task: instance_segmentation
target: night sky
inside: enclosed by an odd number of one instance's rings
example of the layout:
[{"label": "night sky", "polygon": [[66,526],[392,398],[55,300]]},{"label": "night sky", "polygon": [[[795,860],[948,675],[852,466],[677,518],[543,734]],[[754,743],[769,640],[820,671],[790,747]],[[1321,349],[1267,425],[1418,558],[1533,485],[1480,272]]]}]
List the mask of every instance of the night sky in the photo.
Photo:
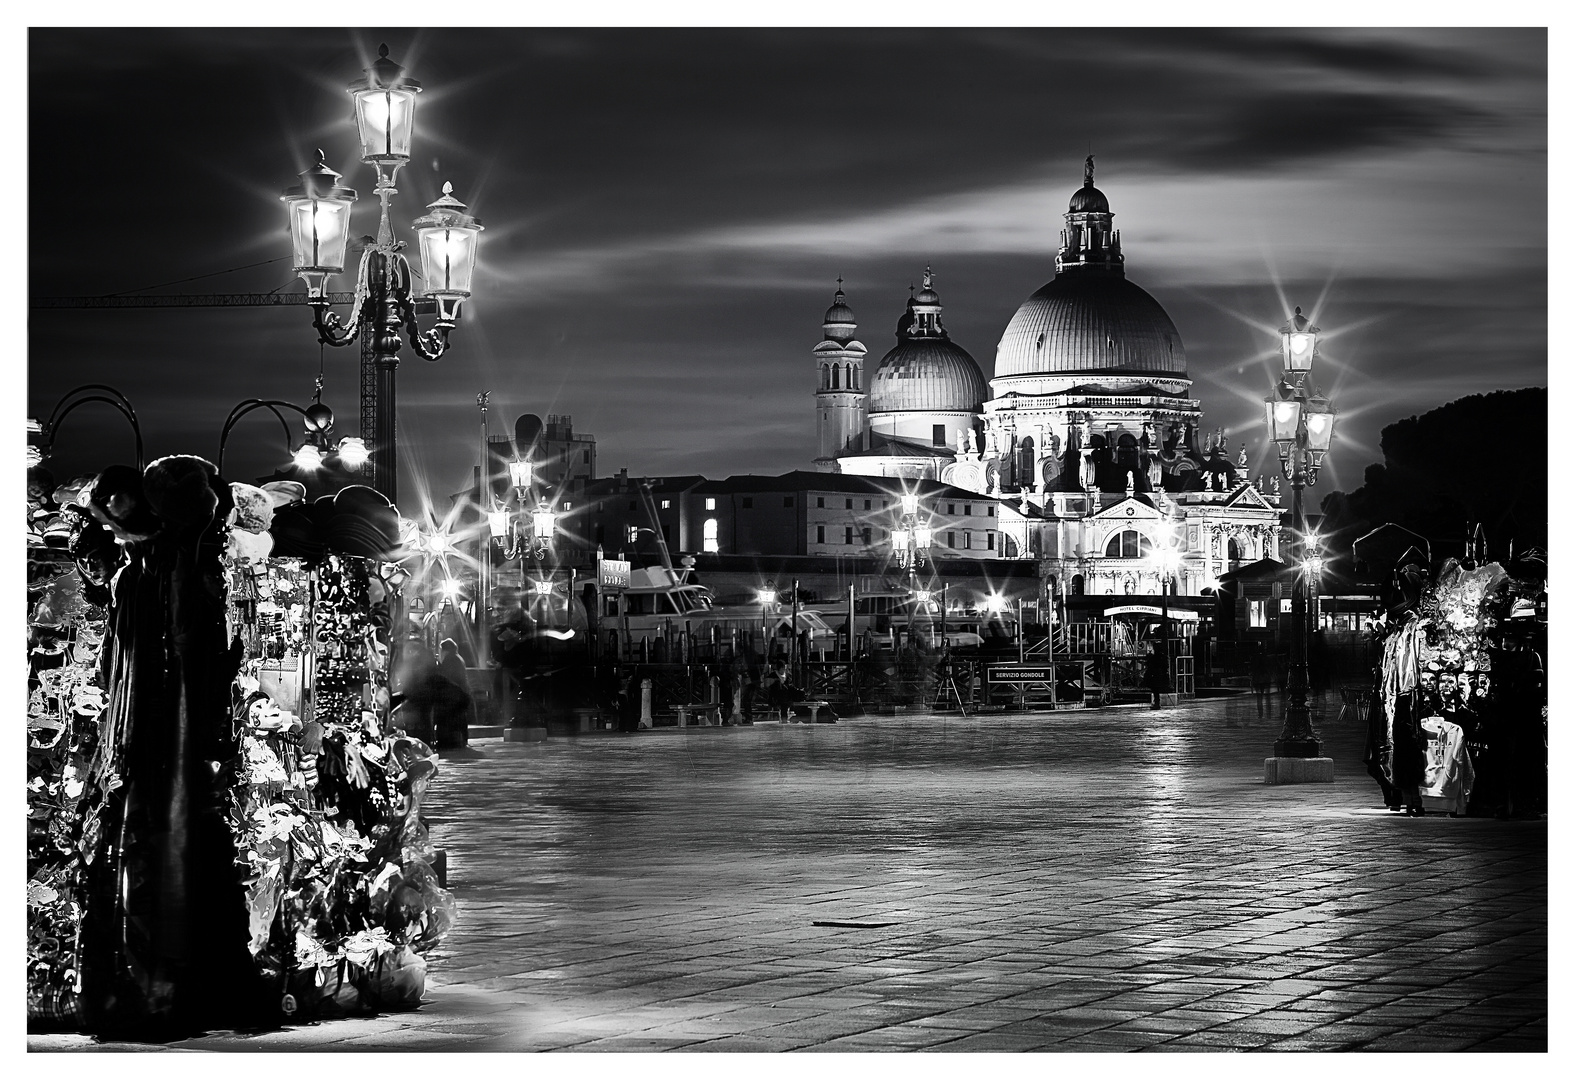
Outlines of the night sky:
[{"label": "night sky", "polygon": [[[996,343],[1016,307],[1051,276],[1063,213],[1091,149],[1122,235],[1128,276],[1162,302],[1182,334],[1206,422],[1263,454],[1261,401],[1277,368],[1277,328],[1297,303],[1325,330],[1319,379],[1343,417],[1319,492],[1358,485],[1384,425],[1467,393],[1547,383],[1547,36],[1542,30],[1378,31],[1091,30],[799,31],[387,30],[33,30],[29,46],[30,286],[33,296],[294,290],[280,194],[318,146],[361,194],[355,231],[376,230],[371,168],[359,163],[345,88],[383,43],[422,85],[414,158],[401,175],[395,223],[400,232],[448,179],[485,225],[477,288],[447,357],[430,365],[404,352],[399,377],[403,495],[457,491],[476,459],[478,390],[492,390],[494,434],[523,412],[565,413],[598,440],[601,473],[774,472],[810,467],[815,447],[813,346],[840,273],[872,364],[890,347],[910,286],[931,263],[951,335],[992,375]],[[41,418],[70,386],[108,381],[133,399],[152,454],[215,453],[223,416],[243,397],[309,400],[320,357],[306,308],[31,312],[28,411]],[[122,420],[91,405],[66,421],[51,468],[62,478],[132,457]],[[286,456],[278,421],[258,412],[231,436],[226,473],[246,479],[272,471]],[[357,349],[328,350],[326,396],[347,435],[357,432]]]}]

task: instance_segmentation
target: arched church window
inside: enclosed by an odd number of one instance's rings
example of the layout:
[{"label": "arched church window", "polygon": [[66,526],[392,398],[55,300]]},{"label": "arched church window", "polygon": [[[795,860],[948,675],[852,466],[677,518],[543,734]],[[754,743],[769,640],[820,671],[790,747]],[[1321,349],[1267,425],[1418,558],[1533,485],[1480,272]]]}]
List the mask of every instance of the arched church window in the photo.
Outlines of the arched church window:
[{"label": "arched church window", "polygon": [[832,378],[831,389],[840,389],[840,365],[832,365]]},{"label": "arched church window", "polygon": [[1017,456],[1016,481],[1019,488],[1030,488],[1034,482],[1035,445],[1032,436],[1024,436],[1019,445]]},{"label": "arched church window", "polygon": [[1083,596],[1085,585],[1083,575],[1079,574],[1073,576],[1070,583],[1070,593],[1074,596]]},{"label": "arched church window", "polygon": [[831,380],[830,371],[830,365],[821,364],[821,389],[829,389]]},{"label": "arched church window", "polygon": [[1105,551],[1106,557],[1127,558],[1141,558],[1151,555],[1152,547],[1150,541],[1135,530],[1124,530],[1110,538]]},{"label": "arched church window", "polygon": [[860,388],[859,368],[855,366],[850,366],[850,371],[851,387],[856,390]]},{"label": "arched church window", "polygon": [[1242,557],[1241,546],[1235,538],[1228,539],[1227,550],[1227,557],[1230,562],[1239,562]]}]

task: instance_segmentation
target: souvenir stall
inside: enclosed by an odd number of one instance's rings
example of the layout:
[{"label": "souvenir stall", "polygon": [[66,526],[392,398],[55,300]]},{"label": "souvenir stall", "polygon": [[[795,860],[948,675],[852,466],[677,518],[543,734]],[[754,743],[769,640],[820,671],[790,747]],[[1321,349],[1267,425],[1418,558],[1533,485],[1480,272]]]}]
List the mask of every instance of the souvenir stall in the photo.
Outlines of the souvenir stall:
[{"label": "souvenir stall", "polygon": [[[225,485],[206,461],[166,458],[145,471],[111,470],[40,498],[56,535],[30,539],[30,603],[28,983],[29,1024],[147,1038],[219,1026],[256,1026],[416,1006],[424,989],[424,958],[453,922],[453,903],[420,815],[421,800],[438,767],[431,749],[389,725],[388,634],[399,550],[398,520],[391,506],[371,489],[351,488],[308,504],[297,484]],[[171,756],[193,760],[185,817],[176,818],[167,778]],[[149,675],[145,655],[174,656],[168,670]],[[180,896],[162,885],[194,880]]]},{"label": "souvenir stall", "polygon": [[1446,561],[1430,580],[1424,554],[1413,548],[1397,563],[1385,617],[1377,631],[1383,647],[1370,714],[1368,765],[1390,809],[1416,815],[1432,812],[1480,816],[1537,816],[1546,810],[1546,565],[1540,550],[1527,550],[1506,565],[1474,559]]}]

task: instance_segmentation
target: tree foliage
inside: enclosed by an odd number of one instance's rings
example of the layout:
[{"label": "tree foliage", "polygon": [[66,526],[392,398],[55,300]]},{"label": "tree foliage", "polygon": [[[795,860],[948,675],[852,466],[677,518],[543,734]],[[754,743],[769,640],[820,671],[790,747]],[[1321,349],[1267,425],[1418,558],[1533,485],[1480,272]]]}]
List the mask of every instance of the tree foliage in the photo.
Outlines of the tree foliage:
[{"label": "tree foliage", "polygon": [[1530,544],[1546,547],[1548,531],[1548,397],[1546,388],[1537,387],[1468,396],[1384,427],[1380,444],[1385,459],[1366,468],[1363,485],[1351,492],[1334,492],[1322,501],[1327,530],[1353,537],[1386,522],[1394,522],[1445,545],[1463,543],[1469,529],[1481,522],[1492,558],[1504,558],[1512,539],[1518,549]]}]

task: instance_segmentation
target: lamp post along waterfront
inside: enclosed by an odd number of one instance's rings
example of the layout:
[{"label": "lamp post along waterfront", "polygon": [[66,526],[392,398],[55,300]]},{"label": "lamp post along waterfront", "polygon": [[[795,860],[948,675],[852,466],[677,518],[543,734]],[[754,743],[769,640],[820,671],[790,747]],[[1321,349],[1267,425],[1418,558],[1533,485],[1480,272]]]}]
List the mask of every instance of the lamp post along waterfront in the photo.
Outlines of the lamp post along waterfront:
[{"label": "lamp post along waterfront", "polygon": [[1322,757],[1322,744],[1312,726],[1308,697],[1308,589],[1316,572],[1316,538],[1309,536],[1304,505],[1304,489],[1315,484],[1332,436],[1335,412],[1311,380],[1312,362],[1318,354],[1318,327],[1311,325],[1298,306],[1293,317],[1281,328],[1281,349],[1284,372],[1274,394],[1265,401],[1265,421],[1277,449],[1283,475],[1290,481],[1292,493],[1291,525],[1300,542],[1293,585],[1290,636],[1290,663],[1286,687],[1288,699],[1282,732],[1274,744],[1274,757],[1266,761],[1265,782],[1332,781],[1332,760]]},{"label": "lamp post along waterfront", "polygon": [[[397,504],[396,402],[395,379],[403,331],[415,355],[434,362],[448,349],[448,335],[458,322],[462,302],[469,297],[481,224],[467,213],[447,182],[427,213],[411,223],[418,237],[423,284],[418,294],[435,302],[436,324],[425,332],[418,331],[410,264],[400,252],[405,243],[394,239],[389,206],[399,168],[409,161],[417,95],[422,87],[389,57],[386,45],[380,47],[378,59],[350,87],[363,162],[374,166],[380,209],[379,229],[361,253],[354,305],[346,321],[329,309],[328,278],[344,271],[355,191],[338,183],[341,175],[328,167],[320,150],[316,162],[300,174],[301,183],[284,192],[296,271],[305,282],[315,328],[322,343],[340,348],[364,338],[376,375],[370,410],[363,405],[363,440],[370,438],[372,486]],[[366,430],[369,411],[375,430]]]}]

